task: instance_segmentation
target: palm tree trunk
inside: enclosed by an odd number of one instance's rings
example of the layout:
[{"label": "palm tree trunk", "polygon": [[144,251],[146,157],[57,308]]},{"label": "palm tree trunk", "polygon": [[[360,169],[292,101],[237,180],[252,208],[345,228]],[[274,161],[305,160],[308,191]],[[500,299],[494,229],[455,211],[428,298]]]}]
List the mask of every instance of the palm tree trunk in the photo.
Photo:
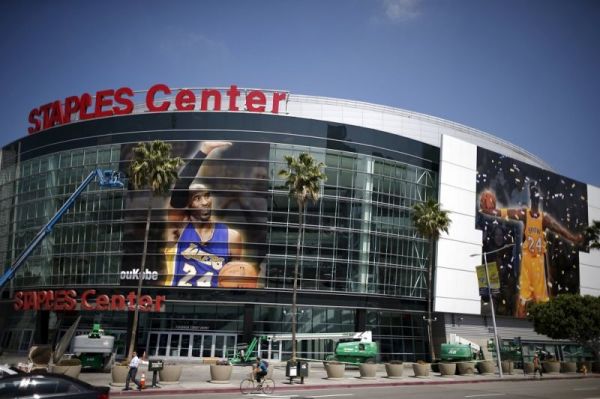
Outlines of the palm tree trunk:
[{"label": "palm tree trunk", "polygon": [[432,293],[433,289],[432,284],[432,278],[433,272],[434,262],[433,258],[435,241],[430,239],[429,252],[429,258],[428,281],[428,310],[427,323],[428,331],[429,349],[431,360],[431,362],[435,361],[435,357],[432,330]]},{"label": "palm tree trunk", "polygon": [[301,247],[304,223],[303,216],[304,218],[304,204],[300,201],[298,201],[299,211],[299,227],[297,243],[297,251],[295,265],[294,270],[293,287],[292,306],[291,310],[292,316],[292,361],[295,361],[297,352],[296,332],[297,328],[297,288],[298,272]]},{"label": "palm tree trunk", "polygon": [[139,313],[139,306],[144,275],[147,252],[152,206],[152,197],[151,197],[148,204],[145,231],[143,251],[142,258],[138,280],[138,284],[137,291],[135,308],[129,347],[128,352],[128,359],[131,359],[134,351],[134,346],[136,342],[137,332]]}]

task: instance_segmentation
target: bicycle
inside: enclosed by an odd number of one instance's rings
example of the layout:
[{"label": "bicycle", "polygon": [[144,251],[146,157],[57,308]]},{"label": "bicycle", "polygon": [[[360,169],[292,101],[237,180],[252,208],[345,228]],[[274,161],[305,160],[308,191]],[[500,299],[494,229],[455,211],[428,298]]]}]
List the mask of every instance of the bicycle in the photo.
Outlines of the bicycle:
[{"label": "bicycle", "polygon": [[240,390],[242,394],[261,393],[266,394],[272,394],[275,388],[275,383],[272,379],[265,377],[260,382],[256,382],[252,375],[247,378],[241,381],[240,386]]}]

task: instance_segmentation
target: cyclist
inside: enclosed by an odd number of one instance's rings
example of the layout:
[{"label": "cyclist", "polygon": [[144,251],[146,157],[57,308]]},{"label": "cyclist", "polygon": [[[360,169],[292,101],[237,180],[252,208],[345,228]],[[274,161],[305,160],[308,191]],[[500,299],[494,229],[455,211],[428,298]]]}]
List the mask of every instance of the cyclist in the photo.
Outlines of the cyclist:
[{"label": "cyclist", "polygon": [[240,389],[243,394],[247,394],[261,392],[268,395],[274,392],[275,384],[273,380],[267,377],[269,365],[267,361],[263,360],[258,356],[252,366],[252,373],[245,379],[240,382]]},{"label": "cyclist", "polygon": [[259,357],[256,358],[256,363],[253,369],[256,381],[260,384],[262,383],[262,379],[267,375],[268,371],[268,363],[264,360],[263,360]]}]

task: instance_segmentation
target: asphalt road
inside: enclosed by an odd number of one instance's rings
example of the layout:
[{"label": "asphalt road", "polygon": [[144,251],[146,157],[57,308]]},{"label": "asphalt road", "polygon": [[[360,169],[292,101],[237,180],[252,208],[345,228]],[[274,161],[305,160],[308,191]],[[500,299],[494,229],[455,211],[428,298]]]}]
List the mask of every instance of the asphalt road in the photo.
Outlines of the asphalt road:
[{"label": "asphalt road", "polygon": [[242,399],[261,398],[284,399],[397,399],[407,398],[414,399],[545,399],[600,399],[600,379],[591,378],[589,379],[555,380],[536,380],[516,382],[497,382],[433,385],[404,386],[373,388],[337,388],[312,390],[290,391],[280,388],[271,395],[258,394],[254,395],[230,394],[213,394],[207,393],[187,395],[152,395],[152,398],[165,398]]}]

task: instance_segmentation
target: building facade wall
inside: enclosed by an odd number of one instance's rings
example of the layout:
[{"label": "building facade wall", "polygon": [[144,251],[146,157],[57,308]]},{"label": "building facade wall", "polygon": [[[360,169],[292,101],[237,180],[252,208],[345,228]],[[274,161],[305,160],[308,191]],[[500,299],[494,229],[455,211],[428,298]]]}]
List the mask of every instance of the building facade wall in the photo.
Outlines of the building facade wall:
[{"label": "building facade wall", "polygon": [[[475,266],[481,263],[482,231],[476,229],[478,151],[483,148],[543,170],[552,170],[544,161],[510,143],[463,125],[413,112],[347,100],[289,95],[283,115],[255,114],[247,112],[174,112],[148,113],[137,107],[133,115],[77,121],[23,138],[3,148],[0,172],[0,256],[6,265],[11,263],[87,174],[96,167],[126,171],[128,149],[140,141],[163,140],[171,143],[187,163],[194,157],[191,149],[203,141],[226,140],[241,149],[262,148],[252,156],[239,152],[213,161],[227,166],[209,177],[220,184],[216,194],[222,201],[250,193],[261,205],[245,209],[242,204],[222,210],[220,216],[244,232],[260,272],[257,288],[232,287],[192,288],[147,282],[144,289],[151,295],[166,295],[163,312],[142,314],[140,345],[158,355],[178,357],[225,356],[227,351],[253,335],[289,332],[292,278],[298,228],[297,209],[276,173],[285,166],[283,156],[307,152],[327,165],[322,200],[308,207],[306,238],[301,266],[299,332],[322,333],[371,329],[381,347],[382,359],[415,360],[426,356],[424,316],[427,294],[427,242],[416,234],[410,219],[412,205],[433,198],[449,211],[453,223],[437,244],[433,309],[439,313],[443,331],[451,331],[453,315],[471,320],[470,325],[485,335],[487,320],[477,287]],[[142,243],[134,227],[143,225],[146,193],[128,190],[105,190],[91,185],[21,270],[2,300],[5,307],[14,291],[71,288],[80,290],[95,288],[110,295],[134,289],[138,281],[123,279],[123,274],[139,263]],[[23,349],[32,341],[35,312],[12,312],[4,324],[10,326],[0,338],[2,346]],[[579,253],[580,293],[596,295],[600,294],[600,253]],[[82,332],[94,322],[101,322],[124,342],[129,321],[126,312],[81,312],[84,316]],[[156,231],[149,254],[156,259],[162,258],[163,228],[168,225],[168,208],[158,200],[152,216]],[[588,222],[600,219],[600,189],[587,185]],[[332,350],[331,343],[304,342],[299,350],[309,356],[323,356]],[[58,314],[49,318],[58,333],[74,315]],[[290,344],[263,349],[271,356],[284,358],[289,354]],[[519,335],[533,335],[530,325],[515,320]],[[243,176],[241,171],[265,170],[260,176]],[[162,282],[164,272],[154,264]],[[506,328],[504,339],[515,332]],[[512,323],[509,317],[498,323]]]},{"label": "building facade wall", "polygon": [[[357,127],[296,118],[233,114],[207,114],[146,115],[82,122],[75,126],[61,126],[21,140],[18,161],[2,166],[6,177],[3,187],[13,187],[15,192],[2,198],[14,212],[3,226],[3,238],[16,244],[2,254],[9,264],[93,168],[126,170],[128,149],[141,140],[159,139],[167,141],[188,163],[193,153],[188,150],[207,140],[229,141],[239,152],[211,160],[215,174],[203,177],[219,184],[213,194],[223,203],[232,196],[243,196],[239,206],[219,210],[219,216],[246,234],[246,249],[259,248],[263,252],[254,259],[262,271],[256,288],[236,287],[193,288],[182,285],[171,287],[145,280],[145,293],[167,296],[164,312],[144,314],[141,319],[142,343],[173,356],[190,356],[206,349],[192,347],[198,335],[214,356],[224,356],[225,347],[249,335],[288,332],[290,296],[298,227],[297,208],[276,173],[285,166],[283,156],[307,152],[327,165],[321,201],[308,207],[299,288],[301,332],[323,333],[371,328],[381,345],[383,357],[413,358],[425,350],[420,316],[426,296],[426,265],[422,258],[427,251],[427,241],[415,237],[409,211],[413,204],[438,196],[439,151],[434,147],[390,134]],[[48,289],[95,289],[110,294],[134,289],[137,281],[124,277],[141,258],[141,233],[145,220],[144,192],[90,186],[12,281],[12,291]],[[162,256],[162,232],[167,224],[164,201],[154,199],[147,270],[158,271],[161,282],[164,276],[157,263]],[[84,326],[99,321],[120,336],[127,330],[127,318],[117,312],[84,312]],[[15,328],[2,339],[7,345],[22,347],[25,340]],[[261,157],[255,159],[247,153],[254,147],[261,147]],[[14,325],[23,325],[23,314],[12,314]],[[266,241],[256,241],[259,229],[266,233]],[[261,175],[242,176],[248,170],[261,170]],[[305,350],[314,354],[316,343],[309,343]],[[283,357],[289,350],[286,344],[278,349]],[[259,212],[261,219],[244,216]],[[4,152],[17,151],[9,145]]]},{"label": "building facade wall", "polygon": [[450,212],[451,224],[448,233],[443,234],[438,242],[436,265],[435,308],[435,312],[467,313],[480,314],[480,299],[478,293],[477,282],[473,274],[476,266],[480,260],[480,256],[475,257],[471,254],[481,254],[481,232],[475,229],[475,204],[476,146],[450,136],[443,136],[441,150],[440,203],[442,208]]},{"label": "building facade wall", "polygon": [[[600,296],[600,256],[597,251],[592,251],[588,253],[580,252],[580,268],[581,294],[584,295],[586,294],[596,296]],[[589,224],[600,219],[600,188],[588,185],[588,206]]]}]

